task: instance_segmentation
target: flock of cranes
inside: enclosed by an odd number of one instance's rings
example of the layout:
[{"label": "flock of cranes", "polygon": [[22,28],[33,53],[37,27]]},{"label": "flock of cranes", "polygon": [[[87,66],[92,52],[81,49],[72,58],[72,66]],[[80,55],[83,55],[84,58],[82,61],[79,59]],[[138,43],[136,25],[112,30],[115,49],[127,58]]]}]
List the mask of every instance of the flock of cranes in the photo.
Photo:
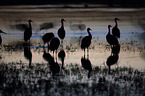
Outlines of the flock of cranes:
[{"label": "flock of cranes", "polygon": [[[47,61],[49,62],[50,66],[50,70],[52,71],[53,75],[56,75],[60,70],[59,64],[57,63],[57,55],[56,57],[56,62],[54,59],[54,54],[56,51],[56,56],[57,54],[57,50],[61,45],[61,49],[59,53],[58,52],[58,57],[60,58],[62,62],[62,67],[60,68],[64,69],[64,59],[66,56],[65,51],[63,49],[63,39],[65,38],[64,19],[61,19],[61,26],[58,30],[57,35],[58,33],[58,37],[55,36],[53,32],[50,32],[43,35],[42,38],[44,44],[43,46],[45,46],[47,43],[48,48],[48,52],[46,52],[45,47],[44,47],[43,47],[44,51],[43,58]],[[119,37],[120,39],[120,31],[118,27],[117,20],[119,20],[120,19],[116,18],[113,20],[115,21],[115,25],[112,29],[112,35],[110,30],[112,26],[110,25],[108,25],[108,34],[106,35],[106,39],[109,44],[111,45],[111,50],[112,48],[111,54],[108,58],[106,62],[107,65],[109,69],[109,73],[110,73],[111,65],[117,63],[119,57],[118,55],[120,51],[120,45],[118,39]],[[89,47],[91,44],[92,36],[90,30],[91,32],[91,28],[87,28],[87,31],[88,35],[82,38],[80,45],[81,49],[84,50],[84,57],[81,58],[81,63],[83,68],[89,71],[88,73],[88,77],[90,77],[90,72],[91,74],[92,68],[91,63],[89,59]],[[31,20],[28,20],[29,26],[29,27],[25,29],[24,34],[24,42],[25,40],[24,49],[24,55],[29,61],[29,67],[31,67],[32,55],[31,51],[30,50],[30,39],[32,35],[32,29]],[[51,51],[53,52],[53,56],[50,55],[49,51]],[[0,44],[2,43],[2,39],[0,35]],[[0,33],[2,33],[7,34],[1,30],[0,29]],[[86,57],[86,53],[85,51],[87,48],[87,59]]]},{"label": "flock of cranes", "polygon": [[113,26],[109,25],[108,26],[108,35],[107,33],[106,38],[107,42],[111,45],[111,54],[108,58],[106,62],[107,65],[109,69],[109,73],[110,75],[111,66],[117,63],[117,62],[119,58],[120,46],[119,42],[117,38],[120,38],[120,31],[118,27],[117,20],[120,20],[117,18],[113,19],[115,20],[115,27],[113,27],[112,31],[112,35],[110,32],[110,28]]}]

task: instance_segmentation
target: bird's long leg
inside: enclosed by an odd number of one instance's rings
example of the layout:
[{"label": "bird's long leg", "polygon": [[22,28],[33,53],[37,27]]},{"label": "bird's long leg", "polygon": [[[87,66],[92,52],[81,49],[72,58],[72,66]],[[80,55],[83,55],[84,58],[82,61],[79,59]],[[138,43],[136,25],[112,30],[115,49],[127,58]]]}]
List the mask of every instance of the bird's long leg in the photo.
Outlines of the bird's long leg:
[{"label": "bird's long leg", "polygon": [[113,52],[112,51],[113,47],[111,45],[111,56],[113,56]]},{"label": "bird's long leg", "polygon": [[56,51],[56,63],[57,61],[57,49]]},{"label": "bird's long leg", "polygon": [[63,49],[63,40],[61,40],[61,46]]},{"label": "bird's long leg", "polygon": [[115,45],[111,45],[111,57],[113,55],[112,50],[114,46]]},{"label": "bird's long leg", "polygon": [[32,66],[31,64],[32,60],[33,59],[30,59],[29,62],[29,68],[33,67]]},{"label": "bird's long leg", "polygon": [[53,52],[53,59],[54,57],[54,50]]},{"label": "bird's long leg", "polygon": [[87,59],[89,59],[89,49],[87,47]]},{"label": "bird's long leg", "polygon": [[108,74],[110,74],[110,71],[111,69],[109,65],[109,70]]},{"label": "bird's long leg", "polygon": [[85,47],[84,49],[84,59],[85,57]]},{"label": "bird's long leg", "polygon": [[62,58],[62,69],[64,69],[64,58]]},{"label": "bird's long leg", "polygon": [[48,50],[49,53],[49,44],[47,44]]},{"label": "bird's long leg", "polygon": [[88,74],[88,78],[90,78],[90,75],[92,70],[89,70]]}]

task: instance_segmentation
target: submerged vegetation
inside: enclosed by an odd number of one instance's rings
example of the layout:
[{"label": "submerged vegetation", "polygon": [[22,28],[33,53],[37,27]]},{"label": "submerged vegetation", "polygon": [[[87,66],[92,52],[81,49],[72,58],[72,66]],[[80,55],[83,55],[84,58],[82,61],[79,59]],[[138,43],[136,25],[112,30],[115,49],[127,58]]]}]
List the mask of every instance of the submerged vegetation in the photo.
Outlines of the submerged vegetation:
[{"label": "submerged vegetation", "polygon": [[66,64],[65,69],[61,70],[59,74],[59,76],[52,76],[51,73],[50,69],[49,64],[45,63],[41,64],[37,63],[38,64],[33,64],[33,68],[28,68],[30,67],[26,64],[21,61],[19,62],[15,62],[7,63],[7,64],[3,62],[0,64],[0,95],[7,96],[9,95],[14,96],[44,96],[48,96],[46,95],[53,96],[96,96],[101,95],[106,96],[107,94],[110,96],[121,96],[125,95],[130,96],[144,96],[145,94],[145,72],[134,69],[130,67],[118,67],[114,69],[111,70],[111,74],[108,74],[108,68],[104,66],[105,67],[97,66],[93,67],[93,70],[90,78],[87,78],[87,71],[84,69],[78,64]]}]

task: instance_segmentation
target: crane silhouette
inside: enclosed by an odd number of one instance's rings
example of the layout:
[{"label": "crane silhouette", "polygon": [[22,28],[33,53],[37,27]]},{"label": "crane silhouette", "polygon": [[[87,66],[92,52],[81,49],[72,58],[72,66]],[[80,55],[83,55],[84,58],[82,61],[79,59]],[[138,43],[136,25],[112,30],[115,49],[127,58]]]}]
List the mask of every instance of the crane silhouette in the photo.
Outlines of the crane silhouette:
[{"label": "crane silhouette", "polygon": [[120,28],[119,30],[117,20],[121,20],[117,18],[115,18],[114,21],[115,21],[115,25],[112,30],[112,34],[118,38],[120,38]]},{"label": "crane silhouette", "polygon": [[31,66],[32,60],[32,54],[30,50],[30,46],[24,45],[24,56],[28,61],[29,59],[29,68],[33,67]]},{"label": "crane silhouette", "polygon": [[61,20],[61,26],[58,30],[58,32],[57,32],[59,37],[61,40],[61,45],[63,42],[64,37],[65,39],[65,34],[64,25],[64,21],[66,20],[62,19]]},{"label": "crane silhouette", "polygon": [[29,45],[30,43],[30,39],[32,35],[32,29],[31,22],[33,21],[29,20],[28,19],[29,26],[26,30],[25,28],[24,35],[24,40],[26,43],[29,39]]},{"label": "crane silhouette", "polygon": [[[54,33],[50,32],[51,33],[47,33],[42,36],[42,39],[44,43],[44,47],[45,45],[45,44],[50,42],[50,40],[54,37]],[[48,52],[49,50],[49,43],[48,45]]]},{"label": "crane silhouette", "polygon": [[64,60],[66,55],[64,50],[62,48],[58,54],[58,57],[61,59],[62,63],[62,67],[60,68],[64,69]]},{"label": "crane silhouette", "polygon": [[84,49],[84,56],[85,54],[85,49],[87,49],[87,54],[89,50],[88,49],[89,45],[90,47],[92,36],[90,32],[91,29],[89,28],[87,28],[88,36],[85,36],[81,41],[81,49]]},{"label": "crane silhouette", "polygon": [[82,67],[86,70],[90,71],[88,73],[88,78],[90,78],[90,75],[92,71],[92,68],[90,60],[87,58],[87,59],[84,57],[82,57],[81,60]]},{"label": "crane silhouette", "polygon": [[[49,44],[50,50],[53,51],[53,55],[54,57],[54,52],[55,50],[57,54],[57,50],[60,44],[60,40],[56,37],[55,37],[53,38],[52,38]],[[56,57],[57,57],[57,56],[56,55]]]},{"label": "crane silhouette", "polygon": [[[109,44],[114,46],[119,44],[118,40],[115,36],[110,34],[110,27],[113,27],[110,25],[108,25],[108,34],[106,35],[106,39]],[[111,47],[112,47],[112,46],[111,45]]]},{"label": "crane silhouette", "polygon": [[[0,34],[0,46],[2,43],[2,38]],[[6,33],[1,30],[0,29],[0,33],[1,33],[8,34]]]},{"label": "crane silhouette", "polygon": [[109,73],[110,75],[111,66],[117,63],[117,62],[119,58],[118,54],[114,54],[116,55],[110,55],[107,59],[106,63],[109,69]]},{"label": "crane silhouette", "polygon": [[42,39],[44,43],[44,44],[49,42],[54,36],[54,33],[50,32],[51,33],[47,33],[43,35]]}]

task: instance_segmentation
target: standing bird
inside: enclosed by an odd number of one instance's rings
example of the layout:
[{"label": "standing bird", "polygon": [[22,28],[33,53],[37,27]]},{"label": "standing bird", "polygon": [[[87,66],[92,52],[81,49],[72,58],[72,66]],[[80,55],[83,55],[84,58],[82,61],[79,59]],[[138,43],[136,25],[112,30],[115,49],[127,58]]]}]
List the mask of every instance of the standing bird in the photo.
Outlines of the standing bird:
[{"label": "standing bird", "polygon": [[117,18],[115,18],[114,21],[115,21],[115,25],[112,30],[112,34],[118,38],[120,38],[120,31],[118,27],[117,20],[121,20]]},{"label": "standing bird", "polygon": [[51,33],[47,33],[43,35],[42,39],[44,43],[44,44],[49,42],[54,36],[54,33],[50,32]]},{"label": "standing bird", "polygon": [[64,59],[66,55],[64,50],[63,49],[58,53],[58,57],[61,59],[62,63],[62,69],[64,69]]},{"label": "standing bird", "polygon": [[[1,34],[0,37],[0,46],[2,42]],[[1,33],[8,34],[6,33],[1,30],[0,29],[0,33]]]},{"label": "standing bird", "polygon": [[32,29],[31,22],[33,21],[29,20],[28,19],[29,26],[26,30],[25,28],[24,35],[24,40],[26,43],[29,39],[29,45],[30,43],[30,39],[32,35]]},{"label": "standing bird", "polygon": [[86,57],[82,57],[81,60],[82,67],[86,70],[90,71],[88,73],[88,78],[90,78],[90,73],[91,75],[92,68],[90,60],[85,58]]},{"label": "standing bird", "polygon": [[[50,41],[54,36],[55,35],[51,32],[49,33],[47,33],[43,35],[42,39],[44,43],[44,47],[45,45],[45,44],[50,42]],[[48,45],[48,52],[49,50],[49,43]]]},{"label": "standing bird", "polygon": [[115,64],[115,62],[116,64],[119,58],[118,54],[114,54],[116,55],[112,55],[108,57],[106,63],[109,69],[109,73],[110,75],[111,66]]},{"label": "standing bird", "polygon": [[91,42],[92,36],[90,32],[91,29],[89,28],[87,28],[88,36],[85,36],[81,41],[81,49],[84,49],[84,56],[85,54],[85,50],[87,47],[87,51],[89,51],[88,48],[90,46]]},{"label": "standing bird", "polygon": [[[119,44],[118,40],[115,36],[110,34],[110,27],[113,27],[110,25],[108,25],[108,34],[106,35],[106,39],[109,44],[114,46]],[[111,47],[112,47],[112,46],[111,45]]]},{"label": "standing bird", "polygon": [[52,38],[49,44],[50,50],[53,51],[53,56],[54,54],[54,50],[55,52],[55,49],[57,54],[57,50],[60,44],[60,40],[56,37],[55,37],[53,38]]},{"label": "standing bird", "polygon": [[65,36],[64,23],[62,23],[66,20],[62,19],[61,20],[61,26],[58,30],[58,32],[57,32],[60,39],[61,39],[61,43],[63,43],[63,38],[64,40]]}]

